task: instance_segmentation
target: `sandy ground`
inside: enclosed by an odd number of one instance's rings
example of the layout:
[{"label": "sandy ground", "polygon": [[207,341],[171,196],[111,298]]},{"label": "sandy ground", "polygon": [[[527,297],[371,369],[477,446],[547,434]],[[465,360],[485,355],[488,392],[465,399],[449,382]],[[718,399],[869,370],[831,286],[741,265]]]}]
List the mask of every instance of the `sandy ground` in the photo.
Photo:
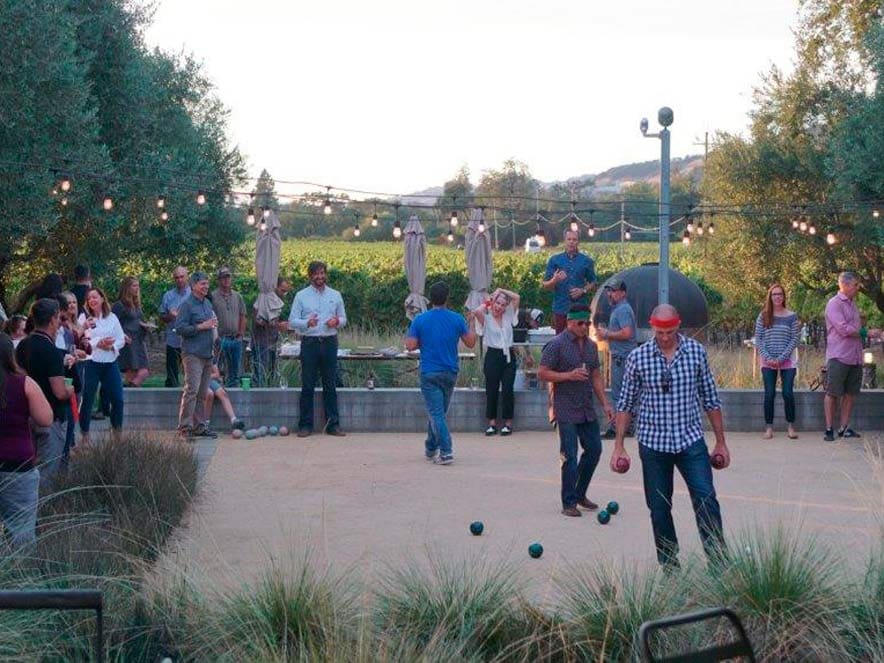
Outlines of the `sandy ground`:
[{"label": "sandy ground", "polygon": [[[275,562],[301,559],[308,549],[313,562],[327,563],[333,571],[351,571],[364,578],[412,560],[425,564],[431,555],[453,560],[508,560],[539,597],[554,589],[553,579],[574,563],[604,561],[653,565],[655,557],[634,439],[626,443],[633,457],[633,469],[625,476],[613,474],[607,467],[609,441],[588,495],[596,502],[618,501],[622,511],[605,527],[591,514],[572,519],[560,515],[558,445],[555,433],[517,433],[509,438],[458,435],[455,440],[456,463],[437,467],[423,460],[422,435],[354,434],[342,439],[317,434],[309,439],[269,437],[254,441],[220,439],[211,458],[197,505],[159,566],[162,573],[177,569],[221,587],[253,579]],[[817,431],[790,442],[782,433],[770,442],[749,434],[729,434],[734,462],[730,469],[714,473],[729,540],[737,542],[740,531],[783,523],[837,550],[851,564],[861,565],[883,536],[884,490],[881,462],[868,449],[884,446],[884,434],[870,434],[860,443],[824,443]],[[701,550],[685,484],[677,477],[674,515],[684,554]],[[527,546],[538,540],[546,550],[539,561],[528,558]],[[476,538],[467,530],[471,521],[483,520],[486,533]]]}]

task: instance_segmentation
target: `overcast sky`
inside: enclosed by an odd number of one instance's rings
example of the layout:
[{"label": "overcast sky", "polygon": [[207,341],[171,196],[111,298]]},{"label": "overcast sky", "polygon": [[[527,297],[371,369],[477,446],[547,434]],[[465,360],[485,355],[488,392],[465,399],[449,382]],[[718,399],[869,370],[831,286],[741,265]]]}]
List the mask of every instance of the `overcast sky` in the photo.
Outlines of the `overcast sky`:
[{"label": "overcast sky", "polygon": [[[647,115],[654,131],[659,106],[673,107],[672,156],[702,152],[703,133],[716,130],[742,132],[747,126],[753,88],[772,64],[791,70],[796,0],[620,0],[446,0],[440,3],[417,0],[160,0],[146,41],[169,52],[190,52],[202,61],[222,100],[231,109],[230,136],[245,154],[253,177],[266,167],[277,180],[301,180],[370,191],[405,193],[441,184],[466,163],[476,183],[484,169],[497,168],[510,156],[527,163],[534,176],[546,182],[600,171],[615,165],[658,158],[660,142],[642,138],[637,125]],[[291,193],[304,187],[278,187]]]}]

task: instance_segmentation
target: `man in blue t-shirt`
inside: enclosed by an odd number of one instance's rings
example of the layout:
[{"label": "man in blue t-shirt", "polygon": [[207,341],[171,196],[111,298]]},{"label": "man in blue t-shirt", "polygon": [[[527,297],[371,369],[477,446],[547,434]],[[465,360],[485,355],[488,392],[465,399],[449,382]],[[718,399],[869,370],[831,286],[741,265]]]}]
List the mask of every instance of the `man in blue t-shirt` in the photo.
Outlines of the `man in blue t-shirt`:
[{"label": "man in blue t-shirt", "polygon": [[462,340],[468,348],[474,348],[477,338],[471,317],[468,325],[464,317],[446,308],[449,292],[447,283],[440,281],[431,285],[429,292],[431,309],[417,316],[410,324],[405,341],[407,351],[421,350],[420,367],[421,391],[425,401],[429,421],[425,452],[426,458],[436,464],[447,465],[453,462],[452,442],[446,419],[452,393],[456,383],[458,368],[458,341]]},{"label": "man in blue t-shirt", "polygon": [[588,304],[587,295],[595,290],[597,279],[592,258],[579,251],[579,234],[569,229],[564,232],[565,251],[551,257],[548,262],[542,285],[543,289],[554,291],[553,300],[553,325],[557,334],[562,332],[566,326],[566,318],[572,304]]}]

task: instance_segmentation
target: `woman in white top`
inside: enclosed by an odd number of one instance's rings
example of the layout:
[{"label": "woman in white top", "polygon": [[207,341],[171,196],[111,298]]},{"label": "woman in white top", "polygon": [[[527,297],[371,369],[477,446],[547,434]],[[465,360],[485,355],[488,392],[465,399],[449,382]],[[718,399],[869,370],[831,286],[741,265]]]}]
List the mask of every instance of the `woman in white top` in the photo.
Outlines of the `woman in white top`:
[{"label": "woman in white top", "polygon": [[497,288],[483,306],[470,313],[484,326],[483,342],[485,350],[484,370],[486,395],[486,416],[489,423],[484,435],[490,436],[498,433],[498,402],[502,390],[501,417],[504,423],[499,431],[502,436],[512,435],[512,423],[514,408],[514,383],[517,363],[513,347],[513,327],[518,324],[519,295],[511,291]]},{"label": "woman in white top", "polygon": [[98,288],[93,287],[86,292],[85,313],[81,314],[79,322],[84,331],[92,351],[85,369],[85,381],[80,419],[82,439],[85,444],[89,444],[89,432],[92,410],[97,390],[100,383],[109,397],[110,404],[110,419],[113,433],[116,438],[122,429],[124,400],[122,378],[117,362],[120,349],[125,345],[124,333],[117,316],[112,313],[105,294]]}]

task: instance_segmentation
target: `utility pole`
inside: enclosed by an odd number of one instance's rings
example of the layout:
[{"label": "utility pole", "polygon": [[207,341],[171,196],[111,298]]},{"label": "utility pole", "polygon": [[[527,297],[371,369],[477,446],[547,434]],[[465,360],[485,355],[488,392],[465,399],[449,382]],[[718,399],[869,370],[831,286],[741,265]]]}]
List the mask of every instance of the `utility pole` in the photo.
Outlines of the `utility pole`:
[{"label": "utility pole", "polygon": [[672,109],[668,107],[662,107],[658,112],[658,121],[662,128],[658,134],[648,134],[648,119],[642,118],[639,129],[646,138],[659,138],[661,142],[659,219],[659,252],[660,256],[658,270],[658,304],[669,304],[669,237],[670,207],[670,133],[668,127],[674,122],[674,115]]},{"label": "utility pole", "polygon": [[620,259],[622,264],[624,260],[624,253],[625,231],[625,201],[621,201],[620,220]]}]

